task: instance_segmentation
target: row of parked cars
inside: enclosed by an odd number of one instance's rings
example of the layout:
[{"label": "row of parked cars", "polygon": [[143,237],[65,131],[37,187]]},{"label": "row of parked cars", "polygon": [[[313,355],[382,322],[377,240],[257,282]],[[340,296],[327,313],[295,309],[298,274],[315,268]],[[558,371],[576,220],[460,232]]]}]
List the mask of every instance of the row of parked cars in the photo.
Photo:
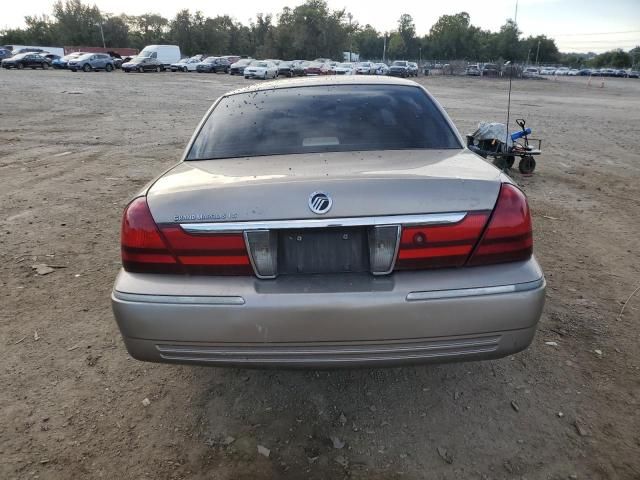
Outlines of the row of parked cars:
[{"label": "row of parked cars", "polygon": [[279,76],[293,77],[311,75],[392,75],[404,77],[418,76],[418,65],[412,62],[402,61],[395,61],[389,67],[386,63],[364,62],[341,62],[320,58],[311,61],[303,60],[295,60],[289,61],[274,59],[262,59],[242,58],[233,56],[207,57],[197,55],[190,58],[184,58],[177,62],[170,65],[170,70],[176,72],[224,73],[243,76],[247,78],[275,78]]},{"label": "row of parked cars", "polygon": [[540,75],[572,76],[594,76],[609,77],[632,78],[638,78],[639,74],[638,71],[631,70],[607,68],[593,69],[587,68],[575,69],[571,69],[568,67],[542,67],[538,69],[535,67],[528,67],[530,68],[538,70]]},{"label": "row of parked cars", "polygon": [[[639,72],[634,70],[614,69],[609,68],[593,69],[584,68],[580,69],[571,69],[568,67],[563,67],[547,66],[543,67],[527,66],[522,71],[523,78],[536,78],[542,75],[567,76],[601,76],[612,77],[639,78]],[[490,62],[485,64],[476,64],[468,65],[465,70],[465,74],[469,76],[498,76],[500,72],[499,66]]]},{"label": "row of parked cars", "polygon": [[168,64],[164,62],[162,49],[144,50],[134,57],[122,58],[118,54],[76,52],[63,56],[56,55],[41,51],[22,52],[2,60],[2,67],[9,69],[40,68],[44,69],[53,68],[87,72],[103,70],[109,72],[119,68],[126,72],[161,72],[167,70],[177,72],[222,73],[260,79],[276,78],[280,76],[291,77],[313,75],[386,75],[402,77],[417,77],[420,69],[416,63],[403,60],[394,61],[390,65],[380,62],[340,62],[324,58],[319,58],[311,61],[305,60],[286,61],[277,59],[254,59],[231,55],[223,56],[213,56],[197,55]]},{"label": "row of parked cars", "polygon": [[50,68],[88,71],[99,70],[111,71],[122,66],[123,59],[109,54],[101,53],[76,52],[63,56],[58,55],[45,52],[23,52],[3,59],[1,63],[2,67],[8,69],[14,68],[19,69],[29,68],[34,69],[39,68],[46,69]]}]

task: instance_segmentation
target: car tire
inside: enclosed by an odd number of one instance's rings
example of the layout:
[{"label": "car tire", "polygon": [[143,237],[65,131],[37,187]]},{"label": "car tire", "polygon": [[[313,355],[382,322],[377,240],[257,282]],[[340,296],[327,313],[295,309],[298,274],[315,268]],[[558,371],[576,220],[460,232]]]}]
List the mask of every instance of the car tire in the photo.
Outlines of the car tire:
[{"label": "car tire", "polygon": [[143,67],[139,67],[138,70],[139,73],[144,73],[144,71]]},{"label": "car tire", "polygon": [[49,68],[49,64],[47,62],[43,62],[41,65],[41,66],[43,70],[47,70]]},{"label": "car tire", "polygon": [[248,76],[244,76],[245,79],[249,79],[249,77]]},{"label": "car tire", "polygon": [[84,72],[88,72],[91,71],[92,68],[91,67],[89,64],[84,64],[86,65],[83,65],[82,69]]},{"label": "car tire", "polygon": [[155,70],[157,72],[155,73],[160,73],[161,71],[161,70],[160,66],[157,66]]},{"label": "car tire", "polygon": [[188,72],[188,69],[185,65],[182,70],[185,74],[186,73]]},{"label": "car tire", "polygon": [[20,70],[24,69],[24,64],[20,63],[19,62],[16,66],[16,68]]},{"label": "car tire", "polygon": [[113,70],[113,66],[111,64],[107,64],[105,67],[105,71],[107,72],[111,72]]}]

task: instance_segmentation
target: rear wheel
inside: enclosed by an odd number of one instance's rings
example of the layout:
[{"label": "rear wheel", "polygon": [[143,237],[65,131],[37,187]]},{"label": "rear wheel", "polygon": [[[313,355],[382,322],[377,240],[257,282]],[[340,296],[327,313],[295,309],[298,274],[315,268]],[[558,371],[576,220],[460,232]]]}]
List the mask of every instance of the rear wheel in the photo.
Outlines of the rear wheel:
[{"label": "rear wheel", "polygon": [[16,66],[16,68],[20,70],[23,69],[24,69],[24,64],[20,63],[19,62]]},{"label": "rear wheel", "polygon": [[43,62],[41,65],[42,69],[45,70],[49,68],[49,64],[47,62]]},{"label": "rear wheel", "polygon": [[160,73],[161,71],[161,70],[160,66],[157,66],[156,69],[156,73]]},{"label": "rear wheel", "polygon": [[185,65],[182,69],[182,71],[186,73],[187,71],[188,73],[188,69]]},{"label": "rear wheel", "polygon": [[105,67],[106,72],[111,72],[113,70],[113,66],[111,64],[107,64]]},{"label": "rear wheel", "polygon": [[139,67],[138,70],[139,73],[144,73],[144,71],[143,67]]},{"label": "rear wheel", "polygon": [[507,157],[503,157],[499,156],[501,157],[497,157],[492,161],[493,165],[503,171],[508,169],[508,162],[506,158]]},{"label": "rear wheel", "polygon": [[85,64],[82,69],[84,72],[88,72],[91,71],[91,66],[89,64]]},{"label": "rear wheel", "polygon": [[530,174],[534,172],[536,165],[535,159],[531,156],[524,156],[520,161],[518,166],[519,170],[522,174]]}]

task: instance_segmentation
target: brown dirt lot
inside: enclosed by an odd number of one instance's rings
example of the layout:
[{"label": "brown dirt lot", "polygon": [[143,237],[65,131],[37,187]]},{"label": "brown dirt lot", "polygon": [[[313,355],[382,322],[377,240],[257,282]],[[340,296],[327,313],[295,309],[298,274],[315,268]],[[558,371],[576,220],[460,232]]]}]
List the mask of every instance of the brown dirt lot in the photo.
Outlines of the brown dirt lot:
[{"label": "brown dirt lot", "polygon": [[[243,370],[146,364],[129,358],[111,314],[109,293],[119,266],[119,220],[127,198],[176,159],[206,109],[218,95],[247,81],[223,75],[172,74],[74,73],[62,71],[4,71],[0,73],[3,95],[0,110],[0,288],[0,342],[3,360],[0,381],[0,478],[265,479],[269,478],[616,479],[640,479],[640,292],[630,299],[622,316],[618,319],[623,303],[640,283],[640,157],[639,153],[640,80],[606,79],[604,88],[588,87],[584,78],[514,82],[512,118],[526,116],[536,136],[544,139],[544,154],[534,177],[513,176],[527,191],[534,214],[536,251],[548,279],[548,299],[536,339],[527,351],[503,360],[405,368],[326,371]],[[478,120],[505,121],[506,82],[498,80],[420,77],[449,112],[462,132],[472,130]],[[59,267],[45,276],[35,274],[32,265],[43,263]],[[257,444],[271,449],[268,458],[257,453]],[[334,449],[331,436],[346,444]]]}]

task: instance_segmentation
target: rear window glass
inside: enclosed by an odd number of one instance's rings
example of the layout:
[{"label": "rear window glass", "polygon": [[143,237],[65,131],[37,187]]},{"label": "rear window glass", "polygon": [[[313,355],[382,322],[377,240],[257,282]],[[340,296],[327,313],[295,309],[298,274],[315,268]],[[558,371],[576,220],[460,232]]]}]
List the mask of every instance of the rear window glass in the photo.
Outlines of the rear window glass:
[{"label": "rear window glass", "polygon": [[187,160],[213,159],[250,156],[328,152],[413,149],[456,149],[462,148],[456,136],[436,106],[420,88],[400,85],[341,85],[286,88],[236,94],[223,98],[204,123],[187,156]]}]

